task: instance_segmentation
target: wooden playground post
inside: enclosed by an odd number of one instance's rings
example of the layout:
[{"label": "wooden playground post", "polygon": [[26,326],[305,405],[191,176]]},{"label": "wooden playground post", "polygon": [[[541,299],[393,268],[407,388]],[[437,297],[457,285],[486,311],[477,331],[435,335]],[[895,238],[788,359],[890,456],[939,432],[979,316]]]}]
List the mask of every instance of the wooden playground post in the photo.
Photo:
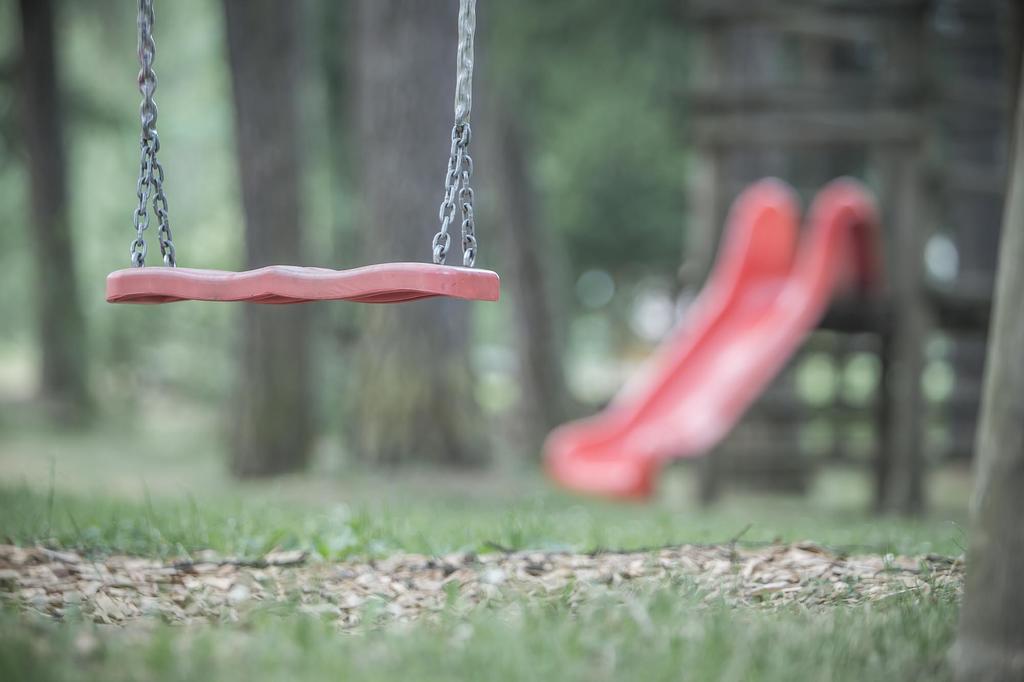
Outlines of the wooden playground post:
[{"label": "wooden playground post", "polygon": [[924,363],[924,348],[929,322],[922,290],[923,239],[918,225],[923,210],[919,149],[899,147],[882,152],[883,186],[891,189],[882,195],[886,223],[888,274],[892,314],[883,332],[883,349],[888,354],[884,357],[882,445],[876,466],[880,467],[876,480],[880,487],[876,491],[876,506],[878,510],[910,515],[921,513],[924,507],[924,463],[922,437],[923,402],[921,380]]}]

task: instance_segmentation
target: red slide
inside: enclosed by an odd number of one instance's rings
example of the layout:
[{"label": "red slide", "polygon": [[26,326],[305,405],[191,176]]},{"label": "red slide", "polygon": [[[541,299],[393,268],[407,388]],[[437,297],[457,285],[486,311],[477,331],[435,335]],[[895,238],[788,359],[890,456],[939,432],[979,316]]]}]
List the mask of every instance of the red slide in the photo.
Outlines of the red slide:
[{"label": "red slide", "polygon": [[826,185],[813,202],[800,240],[799,209],[794,192],[781,180],[765,179],[747,188],[733,204],[715,269],[682,323],[626,385],[603,412],[590,418],[561,426],[551,433],[545,446],[546,468],[554,480],[564,487],[581,492],[624,498],[641,498],[651,495],[658,471],[666,460],[703,455],[723,438],[819,323],[833,297],[858,285],[866,289],[877,281],[877,214],[869,191],[856,181],[843,178]]}]

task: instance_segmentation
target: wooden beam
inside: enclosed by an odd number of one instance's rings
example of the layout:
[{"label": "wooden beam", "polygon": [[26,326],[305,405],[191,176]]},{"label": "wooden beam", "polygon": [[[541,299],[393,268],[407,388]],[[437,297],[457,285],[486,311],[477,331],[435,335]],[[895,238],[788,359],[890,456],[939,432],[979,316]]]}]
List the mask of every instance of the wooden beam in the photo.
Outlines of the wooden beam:
[{"label": "wooden beam", "polygon": [[831,79],[825,84],[754,85],[725,84],[713,87],[697,86],[684,93],[694,115],[753,112],[762,113],[782,113],[793,112],[824,116],[847,113],[852,109],[870,112],[900,111],[907,108],[917,108],[923,105],[926,92],[919,79],[915,78],[880,84],[874,80],[847,77]]},{"label": "wooden beam", "polygon": [[920,144],[928,133],[919,112],[892,109],[867,112],[853,112],[839,111],[824,113],[811,113],[795,112],[786,115],[752,112],[724,114],[709,119],[699,118],[694,121],[692,128],[694,139],[706,144],[748,147],[761,145],[766,139],[779,146],[814,146],[832,144]]}]

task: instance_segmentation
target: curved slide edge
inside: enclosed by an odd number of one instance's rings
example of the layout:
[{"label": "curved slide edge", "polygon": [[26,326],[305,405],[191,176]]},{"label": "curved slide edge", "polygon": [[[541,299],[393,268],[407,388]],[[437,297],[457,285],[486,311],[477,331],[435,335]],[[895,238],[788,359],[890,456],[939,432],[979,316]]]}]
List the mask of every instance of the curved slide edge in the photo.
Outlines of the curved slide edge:
[{"label": "curved slide edge", "polygon": [[235,272],[182,268],[153,267],[118,270],[107,276],[106,301],[113,303],[135,303],[156,304],[189,300],[285,304],[332,300],[372,303],[397,303],[439,296],[468,300],[497,301],[500,293],[500,279],[493,271],[423,263],[386,263],[345,270],[276,265],[249,271]]},{"label": "curved slide edge", "polygon": [[870,194],[859,182],[843,178],[830,184],[820,192],[809,212],[809,227],[797,251],[798,211],[795,196],[785,183],[772,179],[760,181],[744,191],[732,206],[719,257],[710,279],[680,326],[600,415],[556,428],[544,446],[547,472],[564,488],[618,498],[643,498],[651,495],[658,471],[667,459],[702,455],[723,438],[818,323],[835,292],[858,284],[867,291],[878,284],[877,216]]}]

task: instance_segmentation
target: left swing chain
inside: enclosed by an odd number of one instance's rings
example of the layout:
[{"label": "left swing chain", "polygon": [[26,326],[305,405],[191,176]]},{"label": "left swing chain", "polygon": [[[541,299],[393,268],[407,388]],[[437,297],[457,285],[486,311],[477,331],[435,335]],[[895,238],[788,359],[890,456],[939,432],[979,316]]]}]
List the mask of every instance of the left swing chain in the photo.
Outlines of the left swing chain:
[{"label": "left swing chain", "polygon": [[168,204],[163,187],[164,171],[157,157],[160,146],[159,136],[156,130],[158,111],[154,96],[158,81],[153,66],[155,58],[155,42],[152,34],[154,22],[153,0],[138,0],[138,51],[140,66],[138,81],[142,102],[140,107],[141,129],[140,145],[141,149],[140,171],[137,186],[138,204],[133,214],[133,223],[137,234],[130,244],[131,267],[144,267],[147,251],[144,233],[149,226],[150,218],[148,211],[150,202],[158,225],[157,237],[165,266],[176,267],[176,256],[169,223]]}]

